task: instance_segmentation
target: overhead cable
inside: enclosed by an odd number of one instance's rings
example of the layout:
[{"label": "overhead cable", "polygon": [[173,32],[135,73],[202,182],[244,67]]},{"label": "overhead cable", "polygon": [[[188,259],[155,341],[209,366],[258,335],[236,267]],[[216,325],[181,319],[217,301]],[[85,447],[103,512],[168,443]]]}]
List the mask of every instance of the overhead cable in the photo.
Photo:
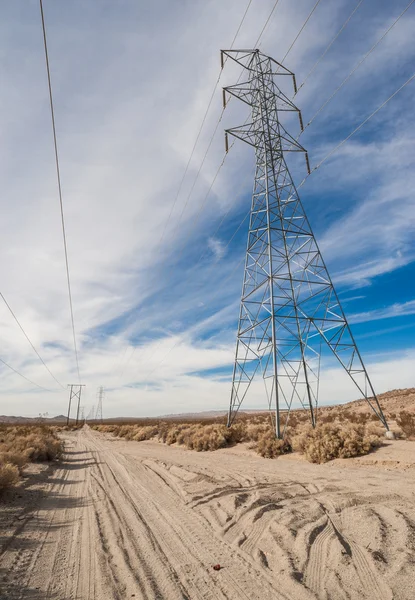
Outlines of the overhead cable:
[{"label": "overhead cable", "polygon": [[[392,99],[415,78],[415,72],[410,78],[406,80],[404,84],[403,84],[390,96],[375,110],[357,127],[344,139],[329,152],[316,166],[312,169],[310,174],[317,170],[323,163],[327,160],[356,133],[375,115]],[[309,175],[302,182],[299,187],[301,187]]]},{"label": "overhead cable", "polygon": [[[404,88],[413,80],[415,79],[415,73],[391,95],[363,121],[345,138],[338,144],[322,159],[320,161],[301,182],[297,187],[297,190],[303,186],[310,176],[313,173],[321,167],[324,162],[325,162],[340,148],[356,133],[374,116],[391,100]],[[229,245],[231,241],[236,235],[243,223],[250,216],[250,209],[245,215],[243,219],[236,229],[227,245]]]},{"label": "overhead cable", "polygon": [[321,55],[308,73],[299,87],[296,93],[302,88],[308,79],[321,61],[326,55],[332,46],[346,27],[351,19],[355,13],[360,7],[364,0],[360,0],[340,29]]},{"label": "overhead cable", "polygon": [[[200,126],[187,163],[175,197],[161,235],[159,242],[159,245],[164,238],[165,233],[180,194],[196,148],[214,98],[224,68],[221,68],[210,97]],[[235,42],[241,28],[244,22],[252,1],[253,0],[249,0],[248,4],[232,41],[231,48]],[[219,125],[221,117],[218,122]]]},{"label": "overhead cable", "polygon": [[65,386],[61,384],[51,371],[40,355],[36,348],[30,339],[20,322],[2,293],[0,291],[0,295],[5,304],[12,315],[14,319],[29,343],[41,362],[49,373],[59,386],[66,390]]},{"label": "overhead cable", "polygon": [[50,392],[51,390],[40,385],[31,380],[17,370],[15,369],[1,358],[0,357],[0,362],[3,364],[16,374],[27,381],[28,382],[38,388],[45,391]]},{"label": "overhead cable", "polygon": [[253,48],[257,48],[264,33],[269,23],[276,8],[278,4],[279,0],[276,0],[263,27],[253,47]]},{"label": "overhead cable", "polygon": [[[223,72],[223,66],[220,70],[207,106],[193,146],[175,197],[158,243],[158,247],[163,240],[169,223],[181,191],[191,163],[197,145],[208,114]],[[176,224],[174,232],[177,230],[194,189],[218,128],[223,116],[224,109],[223,107],[213,133],[208,144],[208,146],[197,172],[181,212],[179,216],[179,220]],[[249,1],[235,34],[231,44],[232,49],[250,7],[252,0]],[[203,202],[202,207],[207,199],[220,171],[223,166],[226,154],[220,164]],[[135,353],[135,348],[134,348],[122,370],[118,375],[118,379],[120,379]],[[119,364],[117,370],[120,370],[125,357],[125,353]]]},{"label": "overhead cable", "polygon": [[45,24],[42,1],[40,0],[40,8],[43,34],[45,57],[47,73],[50,106],[52,126],[54,147],[57,179],[61,219],[62,231],[66,271],[71,321],[72,328],[74,349],[78,378],[80,382],[80,375],[78,354],[76,338],[74,316],[72,298],[69,265],[65,224],[63,203],[61,182],[56,132],[54,112],[54,108],[51,81]]},{"label": "overhead cable", "polygon": [[307,24],[317,7],[321,1],[322,0],[317,0],[317,1],[309,14],[294,40],[293,41],[282,60],[280,61],[282,65],[283,64],[288,55],[291,51]]},{"label": "overhead cable", "polygon": [[304,128],[303,133],[311,124],[315,119],[343,87],[351,77],[369,56],[376,48],[391,30],[398,22],[401,18],[415,1],[415,0],[411,0],[411,1],[407,6],[390,26],[382,35],[364,56],[336,89],[332,94],[321,106],[313,116]]}]

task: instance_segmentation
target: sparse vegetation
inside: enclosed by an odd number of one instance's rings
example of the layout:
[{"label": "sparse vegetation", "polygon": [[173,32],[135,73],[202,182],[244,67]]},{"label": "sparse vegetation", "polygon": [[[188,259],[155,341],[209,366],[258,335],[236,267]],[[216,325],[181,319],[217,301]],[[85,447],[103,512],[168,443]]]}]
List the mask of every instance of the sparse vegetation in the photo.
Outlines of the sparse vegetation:
[{"label": "sparse vegetation", "polygon": [[310,427],[303,433],[298,436],[293,436],[292,443],[294,448],[304,454],[309,462],[322,463],[338,458],[349,458],[364,455],[382,444],[381,438],[374,433],[367,433],[363,426],[351,423],[345,424],[341,424],[324,423],[319,425],[314,429]]},{"label": "sparse vegetation", "polygon": [[52,428],[41,425],[2,425],[0,428],[0,491],[12,486],[18,479],[20,474],[27,463],[42,461],[51,461],[60,457],[63,449],[62,443],[57,437],[55,432]]},{"label": "sparse vegetation", "polygon": [[262,456],[266,458],[274,458],[278,456],[292,452],[292,447],[290,443],[287,439],[281,440],[275,438],[275,435],[271,429],[270,429],[262,435],[259,438],[256,450]]},{"label": "sparse vegetation", "polygon": [[193,420],[187,422],[147,420],[134,424],[94,425],[95,429],[129,440],[141,441],[153,439],[169,445],[176,444],[197,451],[212,451],[246,441],[249,447],[265,458],[274,458],[290,452],[294,449],[304,454],[309,461],[322,463],[335,458],[346,458],[365,454],[382,444],[383,428],[371,421],[368,413],[359,414],[355,419],[342,420],[340,409],[335,407],[321,414],[320,423],[314,431],[309,425],[309,415],[304,411],[295,411],[291,414],[287,428],[287,436],[283,441],[275,438],[273,426],[268,413],[260,413],[249,415],[241,414],[239,420],[229,429],[223,423],[223,419],[213,419],[200,422]]},{"label": "sparse vegetation", "polygon": [[411,439],[415,439],[415,415],[405,411],[401,411],[396,417],[396,422],[397,424],[403,432],[406,438]]},{"label": "sparse vegetation", "polygon": [[10,463],[4,463],[0,462],[0,492],[12,486],[18,481],[19,477],[19,472],[18,468],[14,465]]}]

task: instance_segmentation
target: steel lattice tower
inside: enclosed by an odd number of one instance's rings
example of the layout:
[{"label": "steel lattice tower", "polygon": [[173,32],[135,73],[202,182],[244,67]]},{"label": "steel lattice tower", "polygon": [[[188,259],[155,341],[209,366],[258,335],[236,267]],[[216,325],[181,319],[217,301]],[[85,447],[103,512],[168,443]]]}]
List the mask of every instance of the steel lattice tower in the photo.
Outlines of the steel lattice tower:
[{"label": "steel lattice tower", "polygon": [[243,67],[247,77],[244,82],[224,88],[224,106],[227,93],[251,106],[251,121],[242,126],[226,130],[226,146],[228,150],[228,134],[240,139],[255,147],[256,165],[236,347],[228,425],[232,424],[254,378],[258,371],[262,373],[267,391],[269,408],[275,411],[275,428],[278,439],[284,436],[280,420],[280,409],[288,410],[285,426],[293,403],[299,403],[310,412],[312,426],[316,424],[322,343],[330,348],[387,430],[388,426],[312,231],[286,162],[285,152],[304,152],[309,171],[307,152],[285,129],[280,122],[281,111],[294,111],[298,113],[302,130],[301,112],[276,85],[276,77],[291,77],[296,92],[295,75],[273,59],[256,50],[222,50],[221,54],[223,66],[225,56]]},{"label": "steel lattice tower", "polygon": [[97,404],[97,408],[95,416],[95,420],[103,422],[103,418],[102,407],[104,395],[104,390],[103,386],[102,386],[98,388],[97,395],[98,402]]}]

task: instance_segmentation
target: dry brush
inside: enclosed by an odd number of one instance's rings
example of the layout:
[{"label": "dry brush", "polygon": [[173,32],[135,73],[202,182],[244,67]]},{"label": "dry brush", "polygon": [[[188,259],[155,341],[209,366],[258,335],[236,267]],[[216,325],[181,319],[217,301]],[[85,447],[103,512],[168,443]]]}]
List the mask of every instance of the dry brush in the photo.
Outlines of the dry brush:
[{"label": "dry brush", "polygon": [[51,428],[43,425],[0,425],[0,491],[12,486],[18,481],[20,475],[27,464],[32,462],[49,461],[55,460],[61,456],[63,449],[62,441],[58,439],[55,431]]}]

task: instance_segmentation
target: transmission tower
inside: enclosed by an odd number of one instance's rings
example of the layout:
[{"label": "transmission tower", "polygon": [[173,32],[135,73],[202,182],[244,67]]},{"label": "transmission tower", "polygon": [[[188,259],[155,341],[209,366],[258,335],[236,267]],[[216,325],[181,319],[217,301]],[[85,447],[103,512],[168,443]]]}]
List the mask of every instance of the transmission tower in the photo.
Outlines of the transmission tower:
[{"label": "transmission tower", "polygon": [[72,400],[78,400],[76,420],[76,424],[78,424],[81,398],[82,387],[86,386],[83,384],[67,384],[70,389],[69,402],[68,409],[67,424],[69,424]]},{"label": "transmission tower", "polygon": [[[229,94],[241,100],[251,107],[251,120],[244,125],[226,130],[225,141],[228,150],[228,134],[240,139],[255,147],[256,165],[237,338],[228,423],[232,424],[256,374],[261,372],[265,383],[269,407],[275,415],[275,431],[278,438],[283,438],[293,402],[309,410],[312,426],[316,424],[322,344],[329,347],[388,431],[388,426],[310,226],[286,163],[286,152],[304,152],[309,172],[307,152],[284,128],[280,121],[281,111],[295,111],[299,116],[300,126],[303,130],[301,113],[276,84],[277,77],[290,78],[296,91],[295,75],[270,57],[257,50],[222,50],[221,54],[222,66],[225,56],[243,67],[246,78],[245,82],[223,88],[224,105]],[[281,409],[286,413],[284,429],[279,418]]]},{"label": "transmission tower", "polygon": [[92,405],[91,409],[90,409],[86,418],[87,422],[89,420],[94,420],[95,416],[95,405]]},{"label": "transmission tower", "polygon": [[104,395],[104,390],[103,386],[100,386],[97,391],[97,400],[98,398],[97,408],[95,416],[95,420],[103,422],[103,417],[102,406]]}]

